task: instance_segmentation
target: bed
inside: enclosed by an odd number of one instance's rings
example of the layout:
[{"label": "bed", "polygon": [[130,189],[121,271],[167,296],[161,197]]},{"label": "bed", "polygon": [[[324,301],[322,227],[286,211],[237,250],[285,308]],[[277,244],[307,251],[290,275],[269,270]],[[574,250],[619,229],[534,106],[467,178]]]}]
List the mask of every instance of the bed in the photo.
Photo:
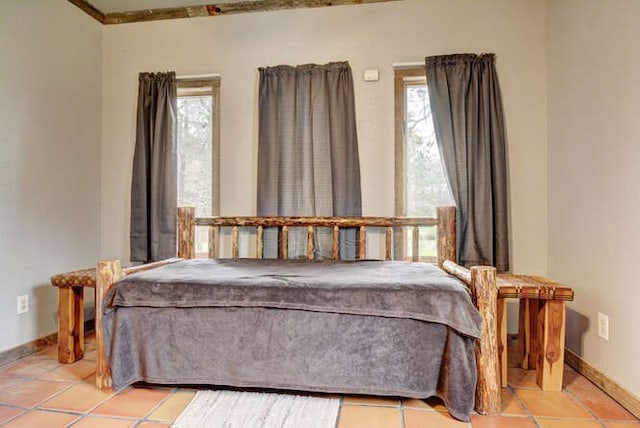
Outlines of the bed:
[{"label": "bed", "polygon": [[[122,270],[118,261],[99,262],[97,288],[97,339],[98,353],[96,383],[99,388],[120,387],[140,381],[161,384],[201,384],[242,388],[254,388],[421,398],[440,396],[454,418],[468,420],[472,409],[485,414],[499,413],[500,405],[495,318],[496,296],[495,268],[477,267],[467,270],[445,260],[455,260],[455,208],[439,208],[437,219],[377,218],[280,218],[235,217],[195,218],[193,208],[178,209],[178,258]],[[196,225],[208,227],[210,238],[209,256],[219,253],[219,228],[231,227],[231,258],[195,259],[194,243]],[[421,227],[437,227],[438,240],[438,265],[418,262],[419,231]],[[340,230],[346,227],[358,229],[357,261],[339,261]],[[301,228],[307,232],[307,252],[305,260],[290,259],[288,253],[289,232]],[[384,260],[367,260],[367,228],[384,231]],[[331,259],[316,261],[315,235],[321,226],[332,233]],[[279,259],[263,259],[264,232],[269,227],[279,228]],[[240,258],[240,228],[254,228],[256,245],[255,259]],[[411,236],[413,261],[392,260],[392,242],[402,241]]]}]

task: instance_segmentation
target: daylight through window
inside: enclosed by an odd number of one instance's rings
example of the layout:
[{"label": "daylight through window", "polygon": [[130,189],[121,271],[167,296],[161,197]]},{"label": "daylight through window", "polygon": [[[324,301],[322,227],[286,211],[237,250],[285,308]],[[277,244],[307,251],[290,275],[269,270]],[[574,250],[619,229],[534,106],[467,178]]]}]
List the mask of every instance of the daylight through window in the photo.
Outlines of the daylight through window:
[{"label": "daylight through window", "polygon": [[[218,154],[219,119],[219,79],[192,80],[178,80],[178,130],[177,134],[178,154],[178,206],[196,206],[196,216],[219,215],[218,188],[219,165]],[[203,228],[196,228],[196,254],[206,255],[208,247],[207,231]]]},{"label": "daylight through window", "polygon": [[[437,144],[430,106],[424,68],[412,68],[395,70],[396,116],[396,215],[415,217],[435,217],[437,206],[452,206],[454,203],[445,174]],[[423,228],[421,232],[419,255],[422,259],[436,258],[435,230]],[[411,251],[411,237],[407,236],[402,245],[407,256]]]}]

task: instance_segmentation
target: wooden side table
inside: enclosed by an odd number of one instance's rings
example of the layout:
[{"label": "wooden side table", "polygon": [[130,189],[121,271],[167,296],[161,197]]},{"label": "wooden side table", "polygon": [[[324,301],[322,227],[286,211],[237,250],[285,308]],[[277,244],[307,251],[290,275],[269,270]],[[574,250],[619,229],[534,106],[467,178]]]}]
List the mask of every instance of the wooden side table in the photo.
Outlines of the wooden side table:
[{"label": "wooden side table", "polygon": [[58,288],[58,362],[68,364],[83,358],[84,354],[84,310],[83,305],[84,287],[92,287],[95,291],[96,283],[96,270],[94,268],[52,275],[51,284]]},{"label": "wooden side table", "polygon": [[539,276],[519,275],[505,275],[498,275],[498,285],[499,289],[497,315],[498,326],[499,356],[502,386],[507,387],[507,341],[506,298],[519,298],[519,360],[522,368],[536,370],[536,380],[541,389],[549,391],[561,391],[564,360],[565,319],[566,301],[572,301],[574,297],[573,289]]}]

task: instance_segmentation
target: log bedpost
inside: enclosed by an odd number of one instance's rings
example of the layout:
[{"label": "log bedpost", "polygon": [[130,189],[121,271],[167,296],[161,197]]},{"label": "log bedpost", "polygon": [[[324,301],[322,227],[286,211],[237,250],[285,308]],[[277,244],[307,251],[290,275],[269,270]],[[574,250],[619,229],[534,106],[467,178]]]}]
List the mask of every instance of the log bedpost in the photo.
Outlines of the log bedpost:
[{"label": "log bedpost", "polygon": [[478,309],[483,320],[480,339],[476,343],[476,361],[478,376],[476,391],[475,409],[479,414],[492,415],[500,414],[501,409],[501,381],[498,357],[497,318],[498,290],[496,268],[489,266],[478,266],[468,269],[458,265],[451,261],[446,261],[443,265],[444,270],[469,285],[473,302]]},{"label": "log bedpost", "polygon": [[476,361],[478,372],[478,380],[476,390],[476,411],[481,414],[496,415],[501,412],[501,384],[498,357],[497,323],[496,314],[498,292],[496,278],[496,268],[488,266],[477,266],[471,268],[471,278],[470,285],[472,298],[481,315],[483,320],[480,340],[476,343]]},{"label": "log bedpost", "polygon": [[457,262],[456,245],[456,207],[437,207],[437,221],[438,245],[437,254],[438,266],[442,268],[445,261],[449,260],[453,262]]},{"label": "log bedpost", "polygon": [[114,261],[99,261],[97,267],[95,313],[96,347],[96,352],[97,356],[95,381],[96,387],[102,390],[111,388],[111,374],[107,358],[104,336],[103,307],[105,297],[116,281],[124,275],[119,259]]},{"label": "log bedpost", "polygon": [[195,207],[178,207],[178,249],[177,256],[180,258],[190,259],[195,257]]}]

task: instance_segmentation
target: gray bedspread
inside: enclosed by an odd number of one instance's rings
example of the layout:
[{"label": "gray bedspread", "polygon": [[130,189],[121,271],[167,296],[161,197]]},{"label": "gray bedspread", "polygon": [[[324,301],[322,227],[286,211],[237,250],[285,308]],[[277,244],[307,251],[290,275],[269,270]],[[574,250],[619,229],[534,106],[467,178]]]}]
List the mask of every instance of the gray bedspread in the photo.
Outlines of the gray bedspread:
[{"label": "gray bedspread", "polygon": [[471,301],[466,286],[434,265],[399,261],[327,261],[311,262],[298,260],[218,259],[192,259],[124,277],[113,290],[112,306],[187,307],[264,307],[404,318],[446,324],[460,333],[479,338],[481,318]]},{"label": "gray bedspread", "polygon": [[114,387],[120,387],[139,381],[166,384],[199,384],[265,388],[336,393],[350,393],[424,398],[440,396],[454,417],[467,421],[473,406],[476,380],[475,339],[479,333],[481,321],[464,286],[438,269],[425,264],[398,262],[313,262],[282,260],[190,260],[128,276],[117,282],[105,304],[105,336]]}]

